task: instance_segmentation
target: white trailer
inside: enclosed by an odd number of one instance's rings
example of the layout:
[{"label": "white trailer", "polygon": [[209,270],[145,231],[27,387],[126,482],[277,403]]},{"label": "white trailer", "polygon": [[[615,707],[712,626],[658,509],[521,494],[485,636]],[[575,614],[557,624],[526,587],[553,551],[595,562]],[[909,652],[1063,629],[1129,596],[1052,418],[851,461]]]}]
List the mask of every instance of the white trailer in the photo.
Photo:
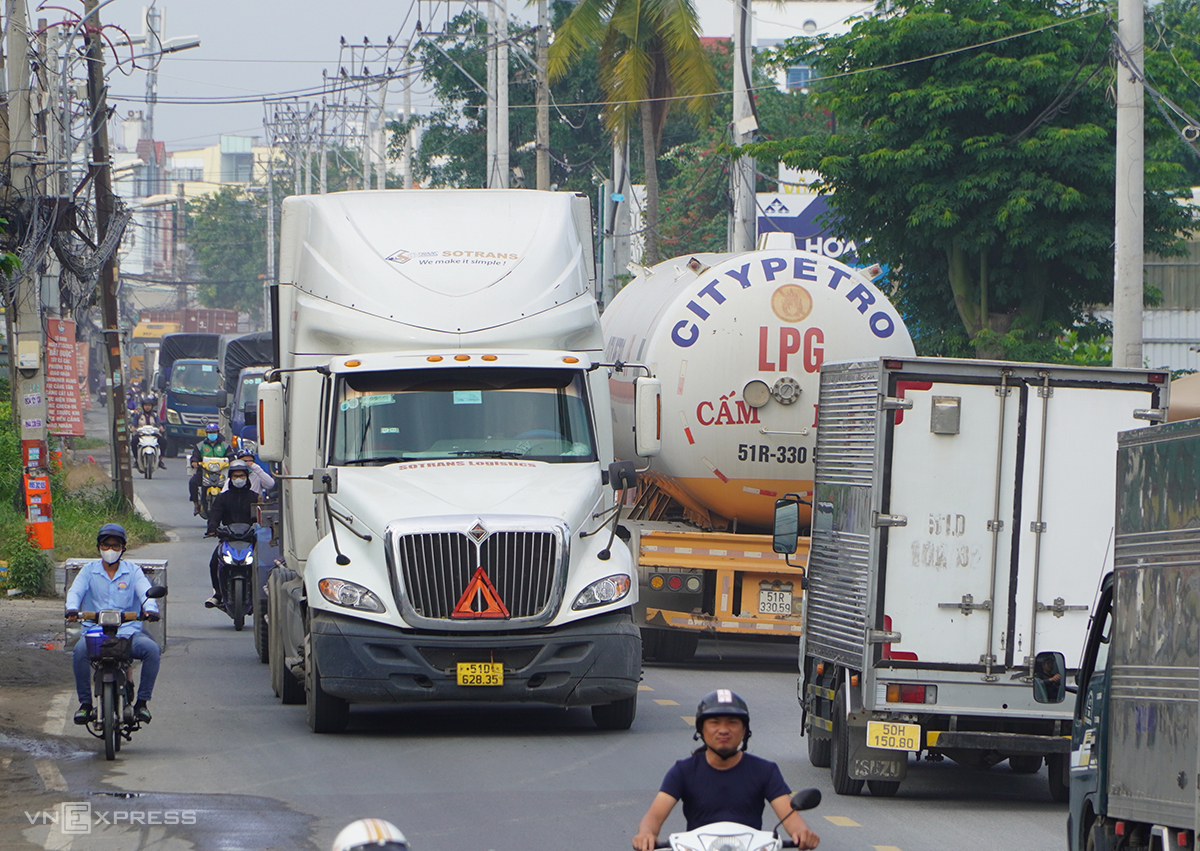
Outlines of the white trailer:
[{"label": "white trailer", "polygon": [[[1052,795],[1066,801],[1071,712],[1068,707],[1037,704],[1029,686],[1038,649],[1069,650],[1066,664],[1075,670],[1097,584],[1111,567],[1117,432],[1165,417],[1169,374],[1157,371],[923,358],[902,358],[824,365],[821,378],[812,537],[807,570],[803,635],[800,646],[802,726],[812,764],[829,768],[838,794],[859,794],[865,780],[874,795],[895,795],[913,753],[985,768],[1007,759],[1015,772],[1035,772],[1047,760]],[[779,504],[776,532],[796,523],[794,502]]]},{"label": "white trailer", "polygon": [[[590,707],[599,727],[628,729],[636,711],[642,647],[630,610],[638,595],[629,549],[610,535],[617,486],[628,484],[632,464],[614,466],[607,369],[598,368],[603,343],[596,305],[587,198],[566,193],[455,190],[411,192],[355,192],[290,198],[284,201],[278,298],[279,367],[259,389],[260,457],[282,462],[282,566],[272,571],[268,584],[269,657],[274,688],[284,702],[305,702],[314,732],[344,729],[352,703],[436,701],[521,701]],[[642,378],[638,392],[644,397],[641,451],[655,453],[657,382]]]}]

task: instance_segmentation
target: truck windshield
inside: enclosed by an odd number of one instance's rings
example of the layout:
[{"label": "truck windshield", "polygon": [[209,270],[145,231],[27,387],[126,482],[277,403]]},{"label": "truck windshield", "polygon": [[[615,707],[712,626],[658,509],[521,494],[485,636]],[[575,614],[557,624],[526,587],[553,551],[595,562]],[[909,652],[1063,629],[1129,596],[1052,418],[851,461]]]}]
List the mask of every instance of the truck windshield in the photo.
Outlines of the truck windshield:
[{"label": "truck windshield", "polygon": [[264,377],[261,373],[256,375],[247,375],[243,376],[239,393],[240,406],[243,410],[247,404],[253,405],[257,403],[257,395],[258,387],[262,382]]},{"label": "truck windshield", "polygon": [[221,389],[222,382],[215,363],[200,363],[196,362],[184,363],[176,362],[172,367],[170,378],[170,387],[173,393],[196,395],[212,395]]},{"label": "truck windshield", "polygon": [[337,465],[374,464],[433,458],[517,458],[556,463],[596,461],[582,371],[563,369],[474,368],[424,369],[342,376],[337,388],[330,463]]}]

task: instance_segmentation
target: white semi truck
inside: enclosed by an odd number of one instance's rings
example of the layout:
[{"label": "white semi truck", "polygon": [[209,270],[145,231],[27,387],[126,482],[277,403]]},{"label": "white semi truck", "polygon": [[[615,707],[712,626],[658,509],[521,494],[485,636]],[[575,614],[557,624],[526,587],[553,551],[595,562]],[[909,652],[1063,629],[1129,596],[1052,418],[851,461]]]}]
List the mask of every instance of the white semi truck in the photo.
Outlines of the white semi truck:
[{"label": "white semi truck", "polygon": [[[285,702],[305,702],[314,732],[343,730],[351,704],[432,701],[518,701],[589,707],[600,728],[628,729],[635,715],[641,664],[640,635],[630,612],[638,594],[629,549],[616,539],[617,491],[636,480],[631,462],[614,463],[607,367],[601,367],[602,340],[596,304],[587,198],[562,192],[446,190],[413,192],[355,192],[288,198],[283,205],[277,315],[278,367],[259,388],[260,456],[282,464],[282,565],[271,572],[268,585],[269,658],[274,689]],[[643,377],[638,383],[642,454],[657,452],[657,381]]]},{"label": "white semi truck", "polygon": [[[1166,417],[1168,372],[931,358],[890,358],[822,366],[813,519],[804,601],[805,632],[800,643],[802,730],[812,764],[829,769],[838,794],[859,794],[865,781],[875,796],[895,795],[915,753],[986,769],[1006,759],[1014,772],[1036,772],[1046,760],[1053,798],[1066,801],[1071,707],[1036,703],[1031,686],[1040,649],[1063,650],[1067,669],[1077,669],[1093,596],[1112,563],[1118,432]],[[777,503],[778,549],[788,551],[800,520],[794,500]]]}]

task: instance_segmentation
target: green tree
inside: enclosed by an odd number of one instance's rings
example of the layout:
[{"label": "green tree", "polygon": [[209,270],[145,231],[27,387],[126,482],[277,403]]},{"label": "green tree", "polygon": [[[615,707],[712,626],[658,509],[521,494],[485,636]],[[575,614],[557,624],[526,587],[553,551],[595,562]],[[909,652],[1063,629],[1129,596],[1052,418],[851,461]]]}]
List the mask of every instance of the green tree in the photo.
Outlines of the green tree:
[{"label": "green tree", "polygon": [[[813,99],[836,118],[838,132],[748,146],[760,160],[817,170],[846,232],[872,260],[887,264],[900,288],[898,301],[913,329],[952,344],[956,324],[984,355],[1003,356],[1002,338],[1014,331],[1032,338],[1052,337],[1074,324],[1084,306],[1111,298],[1113,260],[1115,115],[1105,96],[1115,73],[1108,52],[1112,36],[1098,3],[1039,0],[897,0],[888,13],[861,20],[845,35],[790,42],[773,57],[782,64],[808,63],[822,76]],[[1145,230],[1148,251],[1170,252],[1189,216],[1174,200],[1185,175],[1177,162],[1147,159]],[[1162,125],[1148,121],[1150,140],[1162,137]]]},{"label": "green tree", "polygon": [[[483,187],[486,183],[486,95],[473,81],[485,82],[486,21],[468,10],[449,21],[444,34],[421,41],[418,51],[423,81],[432,84],[435,101],[442,104],[428,115],[414,119],[423,132],[414,155],[414,176],[438,188]],[[594,57],[584,57],[569,73],[551,83],[550,137],[551,181],[561,189],[595,194],[592,163],[599,159],[606,163],[609,147],[594,106],[570,106],[565,104],[594,104],[601,99]],[[532,186],[536,172],[535,128],[535,77],[528,58],[536,54],[536,33],[524,32],[525,24],[515,19],[510,20],[510,36],[517,46],[510,50],[510,162],[526,175],[524,183]],[[390,152],[393,157],[401,156],[406,122],[394,122],[391,126]],[[573,8],[571,3],[559,0],[551,8],[553,22],[562,22]]]},{"label": "green tree", "polygon": [[262,200],[241,187],[223,186],[217,191],[189,202],[187,206],[187,238],[199,276],[205,282],[198,285],[199,299],[206,306],[240,310],[261,318],[262,292],[266,271],[266,209]]},{"label": "green tree", "polygon": [[560,79],[573,65],[597,49],[598,79],[604,93],[602,114],[606,129],[619,144],[627,140],[634,125],[640,126],[646,189],[645,234],[645,258],[648,266],[659,262],[659,193],[657,159],[667,115],[680,97],[687,110],[701,122],[707,119],[712,107],[709,97],[718,90],[710,56],[700,43],[698,18],[692,0],[581,0],[557,29],[549,53],[550,79]]}]

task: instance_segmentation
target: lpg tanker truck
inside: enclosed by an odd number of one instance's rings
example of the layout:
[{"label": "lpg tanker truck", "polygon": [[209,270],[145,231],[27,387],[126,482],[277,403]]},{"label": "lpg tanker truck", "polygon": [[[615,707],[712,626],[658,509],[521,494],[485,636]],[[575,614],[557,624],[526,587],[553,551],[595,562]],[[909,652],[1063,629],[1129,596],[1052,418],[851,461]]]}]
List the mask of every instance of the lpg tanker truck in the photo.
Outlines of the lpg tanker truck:
[{"label": "lpg tanker truck", "polygon": [[[770,530],[776,497],[812,490],[819,374],[822,362],[914,354],[913,342],[899,314],[865,273],[821,254],[768,246],[762,250],[730,255],[704,254],[667,260],[647,270],[622,289],[602,316],[607,360],[643,362],[662,383],[662,449],[639,479],[637,500],[624,524],[629,529],[641,587],[635,617],[642,629],[644,657],[662,662],[684,661],[694,654],[701,634],[799,637],[803,568],[790,566],[773,550]],[[611,379],[616,457],[635,458],[630,433],[634,415],[634,379],[630,373],[614,372]],[[794,561],[803,564],[808,542],[802,538]]]}]

